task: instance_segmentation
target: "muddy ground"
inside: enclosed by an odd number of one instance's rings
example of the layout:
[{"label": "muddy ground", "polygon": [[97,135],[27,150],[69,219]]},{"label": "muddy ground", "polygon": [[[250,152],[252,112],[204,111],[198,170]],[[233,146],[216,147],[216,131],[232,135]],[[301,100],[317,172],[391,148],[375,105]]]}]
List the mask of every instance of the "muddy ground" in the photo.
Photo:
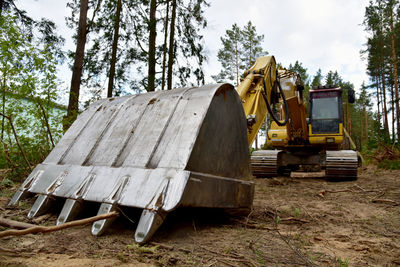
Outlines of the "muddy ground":
[{"label": "muddy ground", "polygon": [[[149,245],[139,246],[133,242],[134,229],[139,213],[135,210],[125,210],[124,213],[107,233],[100,237],[95,237],[90,234],[90,225],[82,226],[51,233],[2,238],[0,244],[0,266],[146,266],[150,265],[167,266],[364,266],[400,266],[400,171],[379,170],[372,166],[361,169],[358,181],[336,183],[317,178],[294,178],[282,177],[271,179],[254,179],[256,190],[253,209],[248,216],[234,216],[215,210],[181,209],[169,215]],[[0,214],[7,218],[27,222],[26,215],[33,200],[22,202],[18,208],[8,209],[6,205],[16,187],[2,190],[0,197]],[[41,225],[54,225],[56,218],[55,214],[41,218]],[[87,210],[87,214],[95,213],[96,207]],[[0,226],[0,231],[8,229]]]}]

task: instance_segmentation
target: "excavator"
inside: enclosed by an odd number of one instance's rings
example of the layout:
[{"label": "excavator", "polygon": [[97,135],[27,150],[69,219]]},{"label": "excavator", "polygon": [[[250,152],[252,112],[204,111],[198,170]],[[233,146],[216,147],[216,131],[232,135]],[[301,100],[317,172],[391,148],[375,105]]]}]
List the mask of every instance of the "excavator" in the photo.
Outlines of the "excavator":
[{"label": "excavator", "polygon": [[[98,203],[98,215],[114,211],[119,213],[123,208],[130,207],[142,210],[135,232],[134,238],[137,243],[146,243],[161,225],[168,213],[180,207],[231,209],[238,210],[250,210],[254,194],[254,183],[249,180],[252,176],[249,146],[254,140],[267,114],[272,115],[272,107],[284,103],[286,113],[284,121],[272,116],[278,126],[288,125],[290,101],[279,101],[285,94],[280,84],[274,56],[258,58],[253,66],[245,72],[244,79],[236,90],[231,84],[215,84],[198,87],[189,87],[100,100],[94,103],[81,113],[43,162],[37,165],[21,185],[10,201],[8,206],[13,206],[23,199],[35,195],[36,199],[27,216],[31,219],[47,212],[57,203],[63,202],[63,206],[56,221],[57,225],[73,220],[83,212],[86,203]],[[115,218],[109,218],[93,222],[91,233],[97,236],[106,231]]]},{"label": "excavator", "polygon": [[[278,108],[268,114],[273,118],[268,128],[267,139],[267,146],[273,149],[256,151],[252,154],[251,161],[254,176],[261,177],[272,177],[278,175],[290,174],[292,172],[301,171],[310,173],[314,172],[332,181],[357,180],[357,169],[362,160],[355,150],[349,150],[349,143],[356,147],[350,136],[343,125],[343,110],[342,95],[344,90],[337,86],[331,85],[314,87],[309,93],[309,113],[307,118],[303,94],[304,89],[299,74],[281,68],[278,73],[282,93],[279,95]],[[348,88],[348,103],[354,103],[354,90]]]}]

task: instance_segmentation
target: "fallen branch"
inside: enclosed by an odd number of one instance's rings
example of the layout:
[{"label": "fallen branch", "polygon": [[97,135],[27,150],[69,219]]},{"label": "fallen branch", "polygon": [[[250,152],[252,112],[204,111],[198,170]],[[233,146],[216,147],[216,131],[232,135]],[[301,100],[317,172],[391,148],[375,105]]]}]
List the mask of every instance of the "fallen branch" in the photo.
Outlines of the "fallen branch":
[{"label": "fallen branch", "polygon": [[5,227],[17,229],[25,229],[30,228],[38,226],[37,225],[21,222],[0,217],[0,225]]},{"label": "fallen branch", "polygon": [[277,228],[276,227],[276,231],[281,239],[287,244],[289,248],[293,251],[303,260],[307,267],[308,266],[315,266],[308,258],[308,257],[301,252],[297,247],[291,245],[288,239],[283,236]]},{"label": "fallen branch", "polygon": [[386,203],[390,204],[399,205],[399,203],[395,201],[388,199],[373,199],[372,202],[374,203],[378,203],[378,202],[382,203]]},{"label": "fallen branch", "polygon": [[43,215],[36,218],[32,220],[34,223],[39,224],[43,221],[48,219],[52,216],[51,215],[50,213]]},{"label": "fallen branch", "polygon": [[244,222],[238,219],[231,219],[238,223],[242,225],[246,228],[252,229],[269,230],[269,231],[274,230],[273,228],[269,228],[264,226],[258,226],[257,224],[253,224],[250,222]]},{"label": "fallen branch", "polygon": [[288,217],[286,218],[281,218],[280,220],[281,222],[288,221],[292,221],[304,223],[309,223],[310,221],[297,218],[293,217]]},{"label": "fallen branch", "polygon": [[378,192],[381,192],[378,190],[365,190],[365,189],[361,187],[356,184],[355,186],[361,190],[359,191],[355,191],[350,189],[336,190],[324,190],[320,191],[317,195],[323,198],[326,194],[327,193],[339,193],[343,192],[360,193]]},{"label": "fallen branch", "polygon": [[1,232],[0,233],[0,239],[1,237],[12,236],[17,236],[36,233],[44,233],[56,231],[77,226],[79,226],[91,223],[97,221],[105,219],[107,219],[119,216],[119,212],[111,212],[109,213],[103,214],[88,218],[80,220],[72,221],[61,225],[55,226],[51,226],[47,227],[43,226],[36,226],[22,230],[8,230]]}]

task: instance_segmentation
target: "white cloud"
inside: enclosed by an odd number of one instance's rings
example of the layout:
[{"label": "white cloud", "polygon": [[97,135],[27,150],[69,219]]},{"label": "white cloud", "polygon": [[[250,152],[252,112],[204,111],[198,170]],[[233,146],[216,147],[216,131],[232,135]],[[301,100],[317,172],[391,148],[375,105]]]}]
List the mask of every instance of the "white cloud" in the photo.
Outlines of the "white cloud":
[{"label": "white cloud", "polygon": [[275,56],[278,62],[287,65],[298,60],[307,68],[310,75],[314,75],[320,67],[325,74],[330,70],[337,70],[344,79],[349,81],[359,88],[363,80],[367,81],[368,78],[365,73],[365,63],[361,61],[359,53],[365,41],[365,34],[361,25],[367,1],[363,0],[287,0],[275,1],[271,0],[265,1],[246,1],[234,0],[230,1],[213,1],[206,15],[213,27],[205,31],[205,40],[210,52],[210,60],[206,71],[208,76],[219,71],[220,66],[216,58],[216,53],[221,46],[219,38],[234,22],[242,26],[250,19],[256,27],[259,34],[265,34],[264,48]]}]

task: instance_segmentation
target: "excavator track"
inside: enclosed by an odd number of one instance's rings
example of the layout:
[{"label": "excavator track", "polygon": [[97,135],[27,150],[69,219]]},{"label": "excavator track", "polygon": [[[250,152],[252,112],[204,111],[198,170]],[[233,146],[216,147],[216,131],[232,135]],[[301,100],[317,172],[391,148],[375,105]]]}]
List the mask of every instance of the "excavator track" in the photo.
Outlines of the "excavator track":
[{"label": "excavator track", "polygon": [[277,176],[278,166],[277,162],[278,158],[278,155],[281,150],[259,150],[253,152],[251,157],[251,161],[252,171],[253,175],[257,177],[272,177]]},{"label": "excavator track", "polygon": [[358,159],[357,152],[352,150],[340,150],[338,151],[326,151],[326,177],[331,180],[337,181],[346,180],[356,180],[357,178]]}]

